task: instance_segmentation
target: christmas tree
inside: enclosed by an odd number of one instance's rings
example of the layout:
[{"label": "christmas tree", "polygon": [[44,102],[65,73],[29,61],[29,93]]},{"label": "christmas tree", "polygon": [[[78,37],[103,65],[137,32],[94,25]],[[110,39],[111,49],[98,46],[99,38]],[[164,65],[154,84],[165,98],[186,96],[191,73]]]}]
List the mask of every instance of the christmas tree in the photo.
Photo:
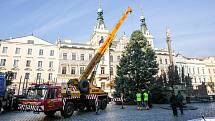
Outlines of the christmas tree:
[{"label": "christmas tree", "polygon": [[157,73],[158,69],[158,65],[156,61],[155,53],[152,49],[147,43],[147,39],[146,39],[141,31],[137,30],[132,33],[130,40],[122,54],[122,56],[119,64],[117,67],[116,85],[115,87],[116,93],[115,91],[116,96],[120,96],[121,93],[123,93],[125,98],[129,101],[130,99],[131,101],[135,99],[135,95],[137,90],[141,90],[147,88],[147,83],[149,83],[154,80],[154,78]]}]

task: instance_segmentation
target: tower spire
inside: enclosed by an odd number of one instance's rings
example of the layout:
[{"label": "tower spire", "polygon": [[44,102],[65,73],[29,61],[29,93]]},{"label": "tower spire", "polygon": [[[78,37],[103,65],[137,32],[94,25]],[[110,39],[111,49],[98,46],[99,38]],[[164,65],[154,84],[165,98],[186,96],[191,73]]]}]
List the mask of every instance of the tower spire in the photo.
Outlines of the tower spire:
[{"label": "tower spire", "polygon": [[154,39],[150,32],[149,32],[148,28],[146,24],[145,17],[144,17],[142,9],[140,8],[141,9],[141,13],[142,15],[140,17],[140,22],[141,22],[140,26],[140,30],[143,34],[143,35],[147,40],[147,45],[152,48],[154,48],[154,46],[153,42],[154,44],[153,39]]},{"label": "tower spire", "polygon": [[99,8],[101,8],[101,0],[99,0]]},{"label": "tower spire", "polygon": [[103,10],[101,6],[101,0],[99,0],[99,7],[97,12],[98,16],[97,19],[97,23],[95,29],[102,29],[106,28],[104,22],[103,14]]},{"label": "tower spire", "polygon": [[146,33],[148,30],[145,20],[145,16],[144,18],[143,13],[141,17],[140,15],[141,27],[141,32],[142,30],[143,34],[147,34]]}]

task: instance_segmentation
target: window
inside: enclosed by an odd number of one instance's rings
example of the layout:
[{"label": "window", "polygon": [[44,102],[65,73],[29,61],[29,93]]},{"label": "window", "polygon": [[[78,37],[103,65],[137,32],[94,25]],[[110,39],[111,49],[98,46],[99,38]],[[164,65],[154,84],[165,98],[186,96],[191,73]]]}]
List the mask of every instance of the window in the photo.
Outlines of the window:
[{"label": "window", "polygon": [[162,59],[160,57],[160,64],[162,64]]},{"label": "window", "polygon": [[50,56],[54,56],[54,50],[50,50]]},{"label": "window", "polygon": [[6,62],[6,59],[1,59],[0,66],[5,66]]},{"label": "window", "polygon": [[105,67],[101,67],[101,74],[105,74]]},{"label": "window", "polygon": [[29,77],[30,73],[25,73],[25,79],[29,79]]},{"label": "window", "polygon": [[14,60],[13,67],[18,67],[18,64],[19,60]]},{"label": "window", "polygon": [[198,74],[200,74],[200,71],[198,66]]},{"label": "window", "polygon": [[84,60],[84,54],[81,54],[81,58],[80,56],[81,60]]},{"label": "window", "polygon": [[206,79],[204,77],[204,82],[206,82]]},{"label": "window", "polygon": [[58,93],[57,94],[57,89],[53,88],[50,88],[48,91],[47,99],[48,98],[49,99],[55,99],[56,98]]},{"label": "window", "polygon": [[110,75],[113,75],[113,67],[110,67]]},{"label": "window", "polygon": [[39,51],[39,55],[43,55],[43,49],[40,49]]},{"label": "window", "polygon": [[80,73],[81,75],[84,71],[84,67],[80,67]]},{"label": "window", "polygon": [[204,69],[202,69],[203,75],[204,73]]},{"label": "window", "polygon": [[72,53],[72,60],[76,60],[76,53]]},{"label": "window", "polygon": [[71,74],[75,74],[76,72],[75,73],[76,69],[77,68],[73,67],[71,69]]},{"label": "window", "polygon": [[92,58],[92,54],[89,54],[89,60],[93,59]]},{"label": "window", "polygon": [[42,61],[38,61],[38,67],[42,67]]},{"label": "window", "polygon": [[194,78],[194,82],[197,83],[195,76]]},{"label": "window", "polygon": [[168,64],[168,60],[166,58],[165,60],[165,64]]},{"label": "window", "polygon": [[30,67],[31,63],[31,60],[27,60],[26,63],[26,67]]},{"label": "window", "polygon": [[62,67],[62,74],[66,74],[66,67]]},{"label": "window", "polygon": [[41,73],[37,73],[37,78],[35,79],[40,80],[41,80]]},{"label": "window", "polygon": [[105,61],[105,56],[102,56],[101,61]]},{"label": "window", "polygon": [[7,54],[8,47],[3,47],[2,53]]},{"label": "window", "polygon": [[191,73],[191,69],[189,67],[189,73]]},{"label": "window", "polygon": [[67,60],[67,53],[63,53],[63,60]]},{"label": "window", "polygon": [[49,73],[48,78],[48,80],[52,80],[52,78],[53,74],[51,73]]},{"label": "window", "polygon": [[113,62],[113,55],[110,55],[110,62]]},{"label": "window", "polygon": [[210,73],[210,69],[208,69],[209,75]]},{"label": "window", "polygon": [[34,40],[28,40],[27,43],[30,44],[34,44]]},{"label": "window", "polygon": [[201,83],[201,78],[199,78],[199,82]]},{"label": "window", "polygon": [[53,68],[53,61],[49,61],[49,68]]},{"label": "window", "polygon": [[195,74],[195,68],[193,68],[193,74]]},{"label": "window", "polygon": [[13,72],[13,79],[17,79],[17,72]]},{"label": "window", "polygon": [[101,82],[101,88],[104,89],[105,89],[105,82]]},{"label": "window", "polygon": [[120,59],[120,56],[117,56],[117,60],[119,63]]},{"label": "window", "polygon": [[27,55],[28,53],[28,55],[32,55],[32,49],[29,48],[28,51]]},{"label": "window", "polygon": [[16,48],[15,53],[16,54],[20,54],[20,48]]}]

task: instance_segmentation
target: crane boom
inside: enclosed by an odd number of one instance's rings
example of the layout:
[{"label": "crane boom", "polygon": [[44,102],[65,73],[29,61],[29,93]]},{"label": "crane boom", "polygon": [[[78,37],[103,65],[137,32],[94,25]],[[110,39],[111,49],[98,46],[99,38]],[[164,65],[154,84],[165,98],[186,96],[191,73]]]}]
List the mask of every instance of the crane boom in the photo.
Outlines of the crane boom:
[{"label": "crane boom", "polygon": [[87,79],[90,74],[95,66],[96,66],[97,62],[98,64],[100,60],[101,59],[105,52],[112,42],[119,28],[122,24],[128,15],[128,14],[132,12],[132,10],[129,6],[123,15],[115,26],[109,34],[107,38],[106,38],[104,42],[100,47],[94,56],[91,60],[89,64],[87,66],[84,71],[81,75],[79,79],[79,81],[82,80]]}]

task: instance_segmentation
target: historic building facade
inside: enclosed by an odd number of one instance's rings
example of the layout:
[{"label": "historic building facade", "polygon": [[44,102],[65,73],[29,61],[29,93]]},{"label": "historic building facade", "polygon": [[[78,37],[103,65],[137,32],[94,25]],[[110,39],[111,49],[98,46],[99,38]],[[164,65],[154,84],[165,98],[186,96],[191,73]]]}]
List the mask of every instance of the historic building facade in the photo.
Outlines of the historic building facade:
[{"label": "historic building facade", "polygon": [[[57,73],[58,69],[56,65],[58,65],[58,49],[55,45],[48,42],[32,35],[28,35],[30,36],[26,36],[17,38],[12,38],[5,40],[1,40],[0,43],[0,72],[3,72],[10,71],[14,72],[14,80],[13,84],[14,88],[16,88],[17,92],[20,87],[20,91],[28,86],[28,84],[33,83],[42,83],[45,81],[55,81],[57,78]],[[21,85],[19,86],[20,82],[21,80]]]},{"label": "historic building facade", "polygon": [[[89,62],[92,58],[96,52],[99,47],[103,42],[108,35],[109,31],[106,27],[103,16],[103,11],[100,7],[97,12],[98,16],[97,21],[90,39],[86,44],[76,43],[71,40],[64,40],[58,39],[55,45],[32,35],[22,37],[18,38],[13,38],[5,40],[0,41],[0,72],[13,71],[15,74],[13,87],[17,89],[15,90],[26,88],[26,84],[35,83],[52,82],[58,84],[66,83],[69,79],[78,78],[84,70]],[[173,53],[173,60],[175,65],[178,66],[179,74],[181,74],[182,67],[185,75],[189,75],[192,79],[192,83],[195,89],[205,81],[208,86],[208,94],[214,94],[214,88],[209,88],[215,81],[215,58],[213,57],[204,58],[200,59],[196,58],[189,58],[185,57],[180,54]],[[113,92],[113,82],[116,75],[117,66],[120,60],[122,52],[129,41],[128,37],[124,34],[119,38],[115,38],[112,44],[105,53],[98,65],[96,69],[96,73],[95,80],[94,84],[103,89],[107,92]],[[164,72],[167,72],[169,64],[170,64],[168,51],[165,49],[158,49],[154,47],[153,38],[147,27],[144,16],[140,16],[140,30],[142,31],[148,42],[148,45],[152,47],[156,54],[159,67],[158,75]],[[21,85],[19,86],[20,81]]]}]

